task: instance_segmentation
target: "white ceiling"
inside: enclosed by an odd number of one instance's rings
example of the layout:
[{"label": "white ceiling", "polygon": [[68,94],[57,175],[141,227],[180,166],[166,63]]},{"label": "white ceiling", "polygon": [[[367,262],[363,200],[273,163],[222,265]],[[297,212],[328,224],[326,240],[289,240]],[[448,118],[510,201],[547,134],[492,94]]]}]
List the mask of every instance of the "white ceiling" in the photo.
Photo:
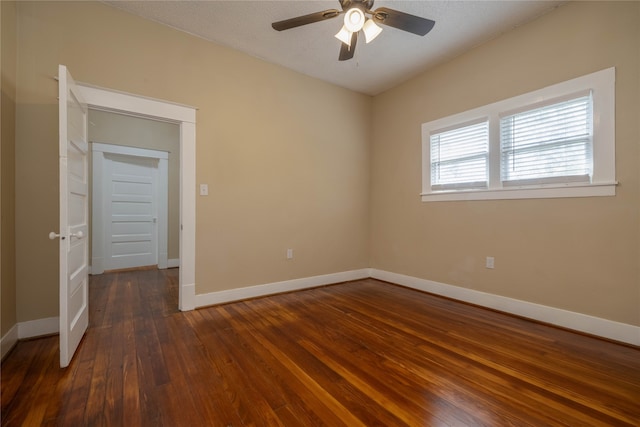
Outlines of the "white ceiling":
[{"label": "white ceiling", "polygon": [[353,60],[338,61],[340,43],[334,36],[342,26],[342,15],[333,19],[279,32],[270,28],[273,22],[328,9],[341,9],[338,0],[313,1],[301,0],[273,1],[269,0],[195,1],[121,1],[105,1],[105,3],[148,19],[156,21],[214,42],[322,80],[365,94],[374,95],[381,93],[433,66],[452,58],[509,30],[548,12],[564,2],[555,0],[467,1],[447,0],[414,1],[376,0],[373,9],[383,6],[434,20],[436,24],[432,31],[423,37],[385,26],[381,35],[369,44],[365,44],[363,38],[359,38]]}]

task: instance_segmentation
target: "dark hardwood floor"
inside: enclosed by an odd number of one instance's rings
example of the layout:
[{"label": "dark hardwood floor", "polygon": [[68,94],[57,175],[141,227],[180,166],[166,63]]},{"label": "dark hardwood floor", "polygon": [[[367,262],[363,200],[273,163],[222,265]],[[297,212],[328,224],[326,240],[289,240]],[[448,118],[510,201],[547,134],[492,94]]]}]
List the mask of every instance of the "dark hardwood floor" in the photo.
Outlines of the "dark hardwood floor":
[{"label": "dark hardwood floor", "polygon": [[121,272],[91,277],[90,327],[68,369],[58,368],[58,336],[20,342],[2,364],[1,396],[2,426],[60,425],[65,426],[447,426],[640,426],[640,349],[600,340],[373,280],[364,280],[212,307],[185,313],[177,312],[177,270]]}]

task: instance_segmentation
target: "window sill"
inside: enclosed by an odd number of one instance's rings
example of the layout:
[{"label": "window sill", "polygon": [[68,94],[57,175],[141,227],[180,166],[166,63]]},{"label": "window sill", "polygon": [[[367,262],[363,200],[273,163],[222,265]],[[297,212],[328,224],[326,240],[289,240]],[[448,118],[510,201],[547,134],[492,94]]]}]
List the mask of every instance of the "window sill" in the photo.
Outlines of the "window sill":
[{"label": "window sill", "polygon": [[615,196],[616,190],[617,182],[611,183],[579,184],[570,184],[538,187],[515,187],[498,189],[464,190],[444,191],[428,193],[421,193],[422,202],[455,201],[490,200],[527,199],[554,198],[593,197],[611,196]]}]

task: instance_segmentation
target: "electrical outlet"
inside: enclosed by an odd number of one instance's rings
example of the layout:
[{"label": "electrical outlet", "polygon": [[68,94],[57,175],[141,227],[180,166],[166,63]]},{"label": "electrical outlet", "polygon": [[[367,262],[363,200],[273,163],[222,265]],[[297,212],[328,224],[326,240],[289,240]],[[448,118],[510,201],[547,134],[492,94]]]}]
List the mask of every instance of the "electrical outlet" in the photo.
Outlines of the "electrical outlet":
[{"label": "electrical outlet", "polygon": [[287,259],[293,259],[293,249],[287,249],[286,256]]},{"label": "electrical outlet", "polygon": [[208,184],[200,184],[200,196],[208,196]]},{"label": "electrical outlet", "polygon": [[494,257],[486,257],[486,268],[490,269],[494,269],[495,260]]}]

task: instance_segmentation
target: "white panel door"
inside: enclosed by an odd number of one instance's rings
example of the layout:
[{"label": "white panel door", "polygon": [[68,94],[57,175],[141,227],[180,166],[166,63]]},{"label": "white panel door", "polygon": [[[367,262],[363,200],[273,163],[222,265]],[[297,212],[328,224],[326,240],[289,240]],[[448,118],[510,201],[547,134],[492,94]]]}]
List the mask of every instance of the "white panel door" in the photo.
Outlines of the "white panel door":
[{"label": "white panel door", "polygon": [[105,269],[110,270],[154,265],[158,264],[157,249],[158,181],[158,169],[159,161],[154,159],[116,154],[105,153],[104,174],[104,182],[106,186],[104,190],[105,200],[106,233],[107,245],[105,253]]},{"label": "white panel door", "polygon": [[51,233],[50,238],[59,237],[59,250],[60,272],[59,278],[60,300],[60,367],[68,366],[88,326],[88,213],[87,106],[82,100],[77,87],[65,66],[59,65],[59,184],[60,234]]}]

